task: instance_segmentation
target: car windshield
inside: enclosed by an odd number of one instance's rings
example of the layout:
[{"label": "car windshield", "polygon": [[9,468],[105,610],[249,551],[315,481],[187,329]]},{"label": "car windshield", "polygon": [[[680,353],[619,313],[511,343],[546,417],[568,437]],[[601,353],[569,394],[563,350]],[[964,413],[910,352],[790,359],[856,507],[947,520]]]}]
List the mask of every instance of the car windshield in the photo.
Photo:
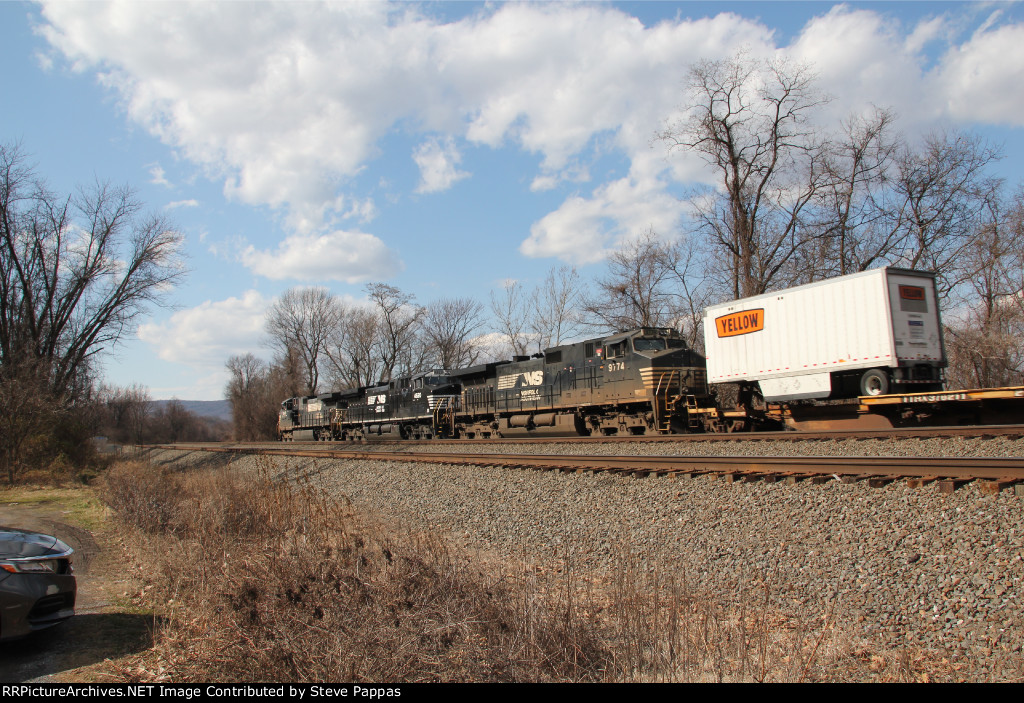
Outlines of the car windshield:
[{"label": "car windshield", "polygon": [[633,341],[634,349],[635,351],[658,350],[662,350],[666,349],[666,340],[663,338],[635,338]]}]

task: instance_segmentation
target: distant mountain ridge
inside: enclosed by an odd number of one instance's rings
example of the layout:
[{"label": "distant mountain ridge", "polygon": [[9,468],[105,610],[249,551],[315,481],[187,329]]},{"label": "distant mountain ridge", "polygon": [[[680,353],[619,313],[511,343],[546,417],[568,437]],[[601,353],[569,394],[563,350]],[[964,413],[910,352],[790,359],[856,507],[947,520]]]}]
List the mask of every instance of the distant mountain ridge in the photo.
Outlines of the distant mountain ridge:
[{"label": "distant mountain ridge", "polygon": [[[209,417],[231,422],[232,420],[232,411],[230,402],[227,400],[203,401],[193,400],[178,400],[185,409],[201,417]],[[171,400],[157,400],[152,403],[162,410]]]}]

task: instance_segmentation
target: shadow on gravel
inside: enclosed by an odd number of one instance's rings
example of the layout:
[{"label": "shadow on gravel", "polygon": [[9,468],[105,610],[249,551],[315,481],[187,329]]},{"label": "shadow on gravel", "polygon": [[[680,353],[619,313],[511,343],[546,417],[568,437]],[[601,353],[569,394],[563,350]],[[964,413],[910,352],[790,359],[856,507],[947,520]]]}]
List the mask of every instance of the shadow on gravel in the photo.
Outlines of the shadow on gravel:
[{"label": "shadow on gravel", "polygon": [[17,683],[41,680],[46,681],[51,677],[62,672],[97,663],[106,659],[120,657],[150,648],[153,643],[154,618],[150,615],[119,613],[78,615],[62,625],[15,641],[0,643],[0,683]]}]

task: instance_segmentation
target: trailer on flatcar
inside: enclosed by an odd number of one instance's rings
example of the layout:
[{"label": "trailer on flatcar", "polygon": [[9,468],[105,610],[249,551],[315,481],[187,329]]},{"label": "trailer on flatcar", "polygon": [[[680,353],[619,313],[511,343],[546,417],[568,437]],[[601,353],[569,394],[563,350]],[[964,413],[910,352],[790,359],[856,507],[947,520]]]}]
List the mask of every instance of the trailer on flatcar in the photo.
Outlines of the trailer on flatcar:
[{"label": "trailer on flatcar", "polygon": [[946,357],[933,273],[885,267],[734,301],[706,308],[704,328],[709,383],[755,384],[766,402],[884,395],[893,390],[901,392],[930,392],[942,390]]}]

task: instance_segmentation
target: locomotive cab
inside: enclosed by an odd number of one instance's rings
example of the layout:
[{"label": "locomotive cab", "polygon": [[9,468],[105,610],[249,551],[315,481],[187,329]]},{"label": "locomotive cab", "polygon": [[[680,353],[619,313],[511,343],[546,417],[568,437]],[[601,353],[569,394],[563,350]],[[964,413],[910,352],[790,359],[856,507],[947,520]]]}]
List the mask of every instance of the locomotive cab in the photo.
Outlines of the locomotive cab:
[{"label": "locomotive cab", "polygon": [[278,435],[280,440],[316,441],[328,438],[327,434],[330,423],[330,410],[329,393],[324,396],[312,396],[291,398],[282,402],[278,422]]},{"label": "locomotive cab", "polygon": [[[603,370],[602,401],[621,410],[617,418],[592,417],[589,424],[604,434],[682,431],[699,429],[689,411],[698,407],[709,397],[703,356],[688,347],[680,332],[673,329],[644,327],[605,338],[599,351]],[[650,410],[638,416],[635,412],[637,401]]]},{"label": "locomotive cab", "polygon": [[292,439],[292,431],[297,423],[299,413],[295,410],[296,404],[301,399],[297,398],[290,398],[282,401],[278,417],[278,439],[281,441],[288,441]]}]

